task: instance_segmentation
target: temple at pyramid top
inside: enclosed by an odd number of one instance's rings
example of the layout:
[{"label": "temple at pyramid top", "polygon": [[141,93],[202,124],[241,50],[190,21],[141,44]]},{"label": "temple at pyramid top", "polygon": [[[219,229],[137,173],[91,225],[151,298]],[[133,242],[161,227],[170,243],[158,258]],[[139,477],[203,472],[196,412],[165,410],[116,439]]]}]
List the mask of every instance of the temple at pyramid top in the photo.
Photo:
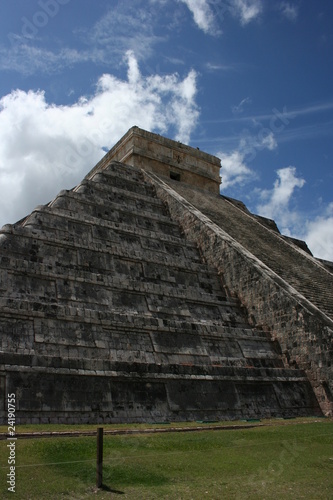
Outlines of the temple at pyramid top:
[{"label": "temple at pyramid top", "polygon": [[219,158],[201,151],[197,148],[190,147],[181,143],[144,130],[135,126],[130,129],[104,157],[87,176],[88,178],[106,166],[112,161],[116,161],[159,174],[178,181],[212,192],[219,193],[219,187],[221,182],[220,173],[221,164]]}]

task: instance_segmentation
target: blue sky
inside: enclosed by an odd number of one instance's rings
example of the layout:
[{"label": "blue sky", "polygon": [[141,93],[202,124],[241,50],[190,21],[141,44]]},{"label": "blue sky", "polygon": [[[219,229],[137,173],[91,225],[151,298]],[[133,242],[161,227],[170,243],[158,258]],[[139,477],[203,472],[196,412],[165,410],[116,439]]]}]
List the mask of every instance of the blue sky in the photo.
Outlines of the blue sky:
[{"label": "blue sky", "polygon": [[17,221],[38,205],[48,203],[61,189],[74,187],[103,155],[131,126],[135,125],[184,142],[221,158],[222,194],[240,199],[255,213],[275,219],[282,233],[306,240],[314,256],[333,261],[333,140],[333,33],[332,28],[333,2],[326,0],[122,0],[2,0],[0,8],[0,187],[0,225]]}]

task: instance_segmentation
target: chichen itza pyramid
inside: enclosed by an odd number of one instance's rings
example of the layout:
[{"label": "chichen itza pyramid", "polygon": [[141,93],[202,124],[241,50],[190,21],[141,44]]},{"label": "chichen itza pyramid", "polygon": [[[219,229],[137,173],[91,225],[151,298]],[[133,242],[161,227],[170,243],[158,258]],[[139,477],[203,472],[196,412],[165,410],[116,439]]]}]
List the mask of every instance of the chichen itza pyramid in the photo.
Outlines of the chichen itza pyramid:
[{"label": "chichen itza pyramid", "polygon": [[242,202],[220,195],[220,159],[198,150],[133,126],[74,189],[60,192],[48,205],[38,207],[24,219],[13,225],[5,225],[0,232],[1,297],[0,302],[0,385],[1,389],[0,418],[5,423],[7,393],[16,393],[17,423],[147,422],[331,415],[333,409],[332,344],[333,322],[333,264],[313,258],[305,243],[281,235],[274,222],[250,213]]}]

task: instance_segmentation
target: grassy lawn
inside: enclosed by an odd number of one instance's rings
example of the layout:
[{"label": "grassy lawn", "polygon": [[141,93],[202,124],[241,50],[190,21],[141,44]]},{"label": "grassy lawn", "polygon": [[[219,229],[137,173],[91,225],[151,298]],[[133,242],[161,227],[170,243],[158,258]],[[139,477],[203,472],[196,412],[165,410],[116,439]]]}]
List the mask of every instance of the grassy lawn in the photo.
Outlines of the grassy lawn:
[{"label": "grassy lawn", "polygon": [[[306,419],[249,429],[231,430],[210,430],[198,432],[104,436],[104,457],[103,480],[106,489],[95,492],[96,472],[96,437],[21,439],[16,440],[16,491],[14,495],[8,492],[6,482],[8,452],[7,441],[0,441],[0,498],[34,499],[95,499],[118,498],[138,500],[155,499],[257,499],[333,499],[333,422],[326,419]],[[37,427],[30,430],[41,430]]]}]

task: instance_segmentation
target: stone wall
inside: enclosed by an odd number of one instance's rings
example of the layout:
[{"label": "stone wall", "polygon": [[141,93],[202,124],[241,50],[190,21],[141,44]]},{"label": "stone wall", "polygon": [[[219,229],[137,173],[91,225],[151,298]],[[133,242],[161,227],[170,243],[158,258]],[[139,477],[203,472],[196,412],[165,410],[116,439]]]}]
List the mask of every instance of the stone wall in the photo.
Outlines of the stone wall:
[{"label": "stone wall", "polygon": [[333,321],[253,255],[154,174],[144,173],[145,177],[153,184],[160,199],[167,203],[172,218],[180,223],[187,238],[198,244],[203,256],[210,265],[214,266],[221,275],[232,294],[239,299],[246,308],[252,323],[269,331],[272,337],[278,340],[287,365],[300,368],[305,371],[311,383],[324,414],[331,415],[333,410],[333,384],[332,361]]}]

